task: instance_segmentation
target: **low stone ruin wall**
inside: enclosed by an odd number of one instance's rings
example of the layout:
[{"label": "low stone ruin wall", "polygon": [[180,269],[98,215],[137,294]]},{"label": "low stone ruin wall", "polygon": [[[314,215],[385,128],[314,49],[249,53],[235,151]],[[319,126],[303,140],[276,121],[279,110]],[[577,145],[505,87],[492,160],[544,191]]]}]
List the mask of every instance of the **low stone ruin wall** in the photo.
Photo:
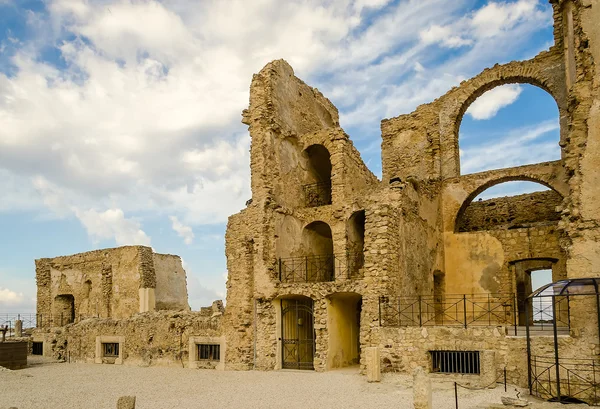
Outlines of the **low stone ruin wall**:
[{"label": "low stone ruin wall", "polygon": [[[506,335],[505,327],[474,327],[470,328],[450,327],[404,327],[398,328],[374,327],[372,331],[372,344],[380,348],[381,368],[382,372],[396,372],[411,373],[419,365],[430,373],[432,364],[429,351],[480,351],[480,360],[484,359],[482,352],[487,351],[493,351],[494,357],[496,377],[501,377],[505,367],[507,371],[507,381],[525,388],[527,384],[527,364],[526,339],[523,335],[518,337]],[[537,353],[552,356],[553,352],[553,342],[552,331],[548,335],[532,338],[532,347]],[[569,336],[560,336],[559,340],[561,348],[564,352],[575,349],[576,340]],[[465,380],[479,383],[476,375],[467,375]],[[486,379],[494,379],[493,375],[485,374]],[[443,375],[438,376],[460,377],[460,375]]]},{"label": "low stone ruin wall", "polygon": [[[211,308],[203,308],[200,312],[178,311],[167,311],[149,312],[137,314],[128,319],[93,318],[44,332],[35,332],[33,339],[44,341],[44,355],[49,355],[53,358],[72,362],[101,363],[112,363],[142,366],[160,365],[189,367],[190,359],[190,340],[206,339],[223,343],[221,320],[224,308],[220,304]],[[110,360],[102,359],[101,342],[118,343],[118,358]],[[194,367],[216,367],[219,362],[208,362]],[[192,350],[192,360],[195,360],[196,350]],[[224,344],[221,348],[224,354]]]}]

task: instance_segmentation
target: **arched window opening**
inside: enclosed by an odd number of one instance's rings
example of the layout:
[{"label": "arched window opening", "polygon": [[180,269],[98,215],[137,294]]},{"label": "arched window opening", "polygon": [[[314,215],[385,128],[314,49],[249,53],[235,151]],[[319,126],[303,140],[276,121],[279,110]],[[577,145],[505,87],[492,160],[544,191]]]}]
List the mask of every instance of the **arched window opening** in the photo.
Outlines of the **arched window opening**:
[{"label": "arched window opening", "polygon": [[62,294],[64,295],[59,295],[54,298],[53,307],[53,315],[52,319],[53,323],[53,326],[62,326],[74,322],[75,316],[74,296],[70,294]]},{"label": "arched window opening", "polygon": [[361,275],[361,272],[364,266],[364,248],[365,226],[365,211],[361,210],[352,214],[347,223],[346,229],[347,241],[347,252],[348,272],[351,277],[356,277]]},{"label": "arched window opening", "polygon": [[327,223],[320,221],[316,221],[309,224],[302,230],[301,251],[302,257],[284,258],[279,259],[280,282],[311,282],[334,281],[334,265],[333,242],[331,229]]},{"label": "arched window opening", "polygon": [[460,174],[470,174],[489,170],[507,168],[561,159],[559,113],[556,102],[551,95],[539,87],[527,84],[507,84],[498,86],[484,93],[469,106],[462,118],[459,129]]},{"label": "arched window opening", "polygon": [[308,147],[304,152],[307,158],[307,166],[305,180],[303,187],[306,207],[314,207],[332,204],[331,187],[331,174],[332,166],[329,151],[322,145],[315,144]]},{"label": "arched window opening", "polygon": [[539,183],[526,181],[511,181],[498,184],[483,191],[470,202],[465,203],[458,215],[456,223],[456,232],[467,232],[491,230],[524,228],[555,223],[560,219],[561,215],[556,209],[562,202],[562,196],[556,192]]}]

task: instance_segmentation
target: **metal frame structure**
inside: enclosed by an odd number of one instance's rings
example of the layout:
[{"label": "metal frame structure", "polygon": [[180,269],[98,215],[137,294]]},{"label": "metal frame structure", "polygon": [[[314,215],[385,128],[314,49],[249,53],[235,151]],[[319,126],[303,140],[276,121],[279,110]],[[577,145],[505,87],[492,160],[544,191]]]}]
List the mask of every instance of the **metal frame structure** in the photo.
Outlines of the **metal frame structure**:
[{"label": "metal frame structure", "polygon": [[541,287],[529,296],[525,305],[525,313],[528,318],[528,306],[536,300],[549,300],[545,303],[552,308],[552,319],[554,352],[553,357],[534,356],[532,352],[530,324],[530,319],[526,320],[528,380],[530,394],[560,402],[566,402],[574,398],[593,405],[600,405],[600,378],[596,374],[599,362],[597,358],[586,359],[561,358],[559,353],[558,330],[558,323],[561,319],[558,315],[556,306],[566,298],[568,304],[571,297],[595,297],[598,333],[598,341],[600,341],[600,278],[580,278],[561,280]]}]

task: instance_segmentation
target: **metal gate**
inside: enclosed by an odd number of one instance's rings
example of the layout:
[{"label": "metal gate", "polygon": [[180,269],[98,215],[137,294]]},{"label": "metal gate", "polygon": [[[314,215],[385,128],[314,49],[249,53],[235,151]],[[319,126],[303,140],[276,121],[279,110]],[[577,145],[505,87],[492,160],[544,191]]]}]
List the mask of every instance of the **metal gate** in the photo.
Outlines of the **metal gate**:
[{"label": "metal gate", "polygon": [[309,299],[284,299],[281,301],[282,315],[282,340],[283,368],[298,369],[314,369],[314,363],[313,363],[315,348],[315,338],[313,316],[313,302]]}]

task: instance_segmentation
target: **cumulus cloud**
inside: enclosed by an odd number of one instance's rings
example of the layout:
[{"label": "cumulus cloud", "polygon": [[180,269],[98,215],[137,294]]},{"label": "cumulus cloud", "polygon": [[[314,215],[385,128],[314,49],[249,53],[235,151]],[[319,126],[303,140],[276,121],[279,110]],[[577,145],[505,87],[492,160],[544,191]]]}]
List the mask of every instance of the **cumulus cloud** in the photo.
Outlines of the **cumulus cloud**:
[{"label": "cumulus cloud", "polygon": [[472,21],[472,25],[477,36],[486,37],[491,37],[499,34],[500,32],[512,29],[517,24],[525,20],[530,19],[534,15],[542,13],[538,8],[539,2],[536,0],[520,0],[516,2],[491,2],[477,11],[474,15]]},{"label": "cumulus cloud", "polygon": [[472,44],[474,40],[463,38],[458,35],[454,35],[451,27],[448,26],[444,27],[436,25],[431,25],[428,29],[420,31],[420,37],[423,42],[427,44],[433,44],[438,43],[449,48],[455,48]]},{"label": "cumulus cloud", "polygon": [[120,209],[109,209],[103,212],[92,209],[82,211],[78,209],[74,212],[85,228],[89,236],[96,240],[110,239],[114,239],[118,245],[132,245],[136,244],[150,246],[150,239],[143,230],[140,229],[140,223],[134,220],[125,218],[123,211]]},{"label": "cumulus cloud", "polygon": [[0,308],[7,310],[19,311],[23,312],[30,311],[35,307],[35,298],[26,297],[23,292],[17,292],[4,287],[0,287]]},{"label": "cumulus cloud", "polygon": [[[175,214],[189,226],[225,222],[227,216],[239,210],[250,196],[249,135],[240,121],[240,111],[248,106],[248,91],[252,75],[272,59],[286,58],[300,77],[318,88],[340,108],[342,126],[354,128],[353,140],[373,148],[368,154],[377,157],[380,118],[411,112],[418,104],[431,100],[492,63],[518,58],[526,51],[522,39],[551,24],[551,7],[540,1],[492,2],[472,14],[467,12],[468,0],[412,0],[393,2],[388,0],[318,1],[171,0],[167,2],[118,0],[49,0],[46,13],[29,20],[32,39],[11,39],[0,45],[2,62],[9,61],[10,69],[0,68],[0,184],[7,199],[2,201],[0,211],[28,210],[45,211],[55,217],[77,217],[93,240],[113,239],[119,244],[150,244],[143,225],[145,215],[167,219]],[[442,58],[432,49],[439,46],[454,49]],[[52,49],[61,58],[46,60],[42,51]]]},{"label": "cumulus cloud", "polygon": [[468,148],[460,149],[461,173],[466,174],[492,169],[499,169],[560,159],[560,151],[557,138],[548,138],[548,135],[559,130],[559,122],[554,120],[550,120],[531,126],[514,129],[501,139],[491,142],[478,144]]},{"label": "cumulus cloud", "polygon": [[501,108],[505,107],[515,102],[518,98],[522,91],[522,87],[517,84],[510,84],[497,87],[485,93],[473,102],[466,111],[474,120],[484,120],[489,119],[495,116]]},{"label": "cumulus cloud", "polygon": [[176,216],[169,216],[170,221],[171,219],[173,229],[180,237],[184,239],[184,244],[192,244],[194,238],[194,234],[192,228],[180,222]]}]

